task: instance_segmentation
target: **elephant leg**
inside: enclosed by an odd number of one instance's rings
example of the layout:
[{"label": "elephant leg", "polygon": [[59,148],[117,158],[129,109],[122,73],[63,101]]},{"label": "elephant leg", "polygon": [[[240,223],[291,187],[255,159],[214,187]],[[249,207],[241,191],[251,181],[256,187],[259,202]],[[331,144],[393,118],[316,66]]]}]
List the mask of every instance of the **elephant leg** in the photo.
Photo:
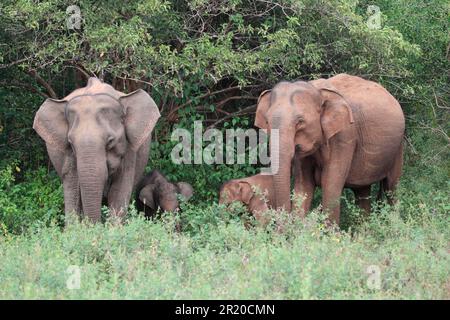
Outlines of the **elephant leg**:
[{"label": "elephant leg", "polygon": [[322,197],[322,202],[323,210],[327,213],[329,217],[328,219],[328,223],[334,223],[339,226],[340,220],[340,199],[344,185],[344,182],[334,179],[333,175],[328,175],[326,178],[322,179],[323,192]]},{"label": "elephant leg", "polygon": [[66,225],[72,221],[73,221],[74,215],[79,216],[82,210],[81,208],[80,189],[79,191],[78,179],[75,173],[70,173],[64,177],[63,186],[64,195],[65,215],[65,219]]},{"label": "elephant leg", "polygon": [[322,205],[324,212],[328,213],[329,216],[327,224],[334,223],[339,225],[340,219],[340,198],[350,170],[356,145],[356,141],[350,135],[341,137],[334,143],[330,143],[329,147],[323,149],[321,156],[322,156],[323,166],[320,177],[322,190]]},{"label": "elephant leg", "polygon": [[48,146],[46,147],[50,158],[56,170],[62,181],[63,185],[64,201],[65,223],[66,225],[72,221],[73,221],[73,215],[80,217],[82,212],[81,205],[80,192],[75,158],[73,156],[64,154]]},{"label": "elephant leg", "polygon": [[393,205],[395,202],[394,194],[402,172],[403,162],[403,146],[401,145],[400,149],[394,161],[393,167],[389,171],[386,178],[382,183],[382,186],[386,195],[389,204]]},{"label": "elephant leg", "polygon": [[110,189],[108,195],[108,204],[112,215],[121,219],[126,215],[131,196],[133,189],[135,177],[135,167],[136,157],[135,153],[127,153],[123,160],[123,165],[121,171],[119,172],[113,177]]},{"label": "elephant leg", "polygon": [[322,188],[322,202],[323,210],[328,213],[329,217],[328,223],[335,223],[339,226],[340,218],[340,199],[351,164],[351,160],[334,158],[334,160],[329,162],[322,170],[321,184]]},{"label": "elephant leg", "polygon": [[131,196],[133,184],[133,176],[120,175],[112,184],[108,196],[108,204],[112,215],[122,219],[126,215],[128,206]]},{"label": "elephant leg", "polygon": [[357,188],[352,188],[352,189],[355,194],[356,203],[365,213],[367,217],[370,213],[371,208],[370,197],[371,187],[369,184],[369,186]]},{"label": "elephant leg", "polygon": [[293,170],[294,180],[294,190],[295,198],[298,199],[303,198],[300,208],[297,208],[295,200],[293,204],[295,212],[298,212],[301,217],[304,217],[310,209],[313,198],[315,187],[314,174],[313,159],[308,157],[303,159],[298,159],[296,156],[294,159],[294,166]]},{"label": "elephant leg", "polygon": [[140,180],[143,175],[149,158],[149,154],[151,141],[151,134],[149,137],[142,145],[138,150],[136,154],[135,160],[134,177],[134,184],[133,189],[135,188],[137,184]]}]

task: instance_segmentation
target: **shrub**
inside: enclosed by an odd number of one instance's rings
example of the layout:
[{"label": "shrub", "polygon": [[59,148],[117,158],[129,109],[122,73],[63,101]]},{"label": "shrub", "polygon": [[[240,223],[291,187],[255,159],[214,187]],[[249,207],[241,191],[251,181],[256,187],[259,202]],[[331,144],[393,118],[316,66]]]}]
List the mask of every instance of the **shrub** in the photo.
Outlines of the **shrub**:
[{"label": "shrub", "polygon": [[[181,219],[184,232],[176,232],[172,217],[149,221],[133,213],[123,226],[111,223],[92,225],[76,222],[63,230],[58,226],[37,226],[21,235],[0,235],[0,298],[117,299],[129,298],[142,299],[331,299],[383,298],[396,299],[448,299],[449,259],[447,248],[449,237],[447,214],[422,214],[420,219],[403,219],[400,211],[411,209],[400,202],[397,207],[382,206],[369,220],[358,225],[353,232],[324,230],[321,215],[314,211],[303,221],[293,218],[280,233],[274,226],[266,228],[245,228],[239,219],[228,216],[220,206],[197,209],[198,218],[205,218],[209,213],[208,223],[192,226],[195,207],[185,209],[190,219]],[[73,267],[80,269],[80,289],[68,290],[67,283],[75,274]],[[273,219],[277,221],[286,214],[273,211]],[[379,273],[380,281],[373,281],[371,272]],[[416,206],[417,211],[424,210]]]},{"label": "shrub", "polygon": [[18,233],[33,225],[40,224],[47,225],[54,220],[59,222],[63,222],[63,194],[61,185],[57,176],[53,173],[49,175],[45,168],[41,168],[35,171],[25,173],[22,182],[14,183],[16,174],[20,174],[20,165],[17,163],[5,167],[0,173],[0,223],[4,232]]}]

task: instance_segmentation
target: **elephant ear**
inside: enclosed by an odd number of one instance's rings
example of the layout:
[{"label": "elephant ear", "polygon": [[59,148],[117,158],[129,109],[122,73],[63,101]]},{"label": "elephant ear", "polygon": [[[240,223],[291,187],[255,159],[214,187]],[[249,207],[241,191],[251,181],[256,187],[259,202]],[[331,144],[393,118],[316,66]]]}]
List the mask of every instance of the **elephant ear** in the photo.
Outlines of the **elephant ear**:
[{"label": "elephant ear", "polygon": [[187,201],[192,197],[194,192],[193,188],[189,183],[183,182],[179,182],[175,184],[177,185],[178,191],[183,197],[183,201]]},{"label": "elephant ear", "polygon": [[156,186],[153,184],[149,184],[140,190],[139,194],[139,198],[142,203],[147,206],[154,210],[157,209],[156,203],[154,197],[154,191]]},{"label": "elephant ear", "polygon": [[250,184],[247,182],[242,181],[240,182],[239,183],[239,191],[243,202],[248,205],[249,204],[251,199],[253,196],[253,191]]},{"label": "elephant ear", "polygon": [[46,143],[49,146],[59,151],[64,152],[68,144],[67,138],[68,128],[68,123],[65,116],[65,107],[67,103],[65,100],[57,100],[49,98],[41,105],[34,118],[33,128]]},{"label": "elephant ear", "polygon": [[125,109],[125,127],[127,138],[131,145],[132,151],[137,151],[140,147],[149,137],[156,123],[160,117],[160,113],[153,99],[142,89],[138,89],[130,94],[120,97],[120,101],[123,105]]},{"label": "elephant ear", "polygon": [[321,110],[321,121],[322,129],[324,133],[326,141],[327,142],[335,135],[354,122],[352,110],[349,104],[339,91],[328,81],[324,79],[320,79],[309,82],[315,87],[320,90],[322,99]]},{"label": "elephant ear", "polygon": [[264,129],[268,129],[266,117],[266,114],[270,106],[270,104],[271,90],[264,90],[260,95],[257,102],[257,106],[254,125],[259,128]]}]

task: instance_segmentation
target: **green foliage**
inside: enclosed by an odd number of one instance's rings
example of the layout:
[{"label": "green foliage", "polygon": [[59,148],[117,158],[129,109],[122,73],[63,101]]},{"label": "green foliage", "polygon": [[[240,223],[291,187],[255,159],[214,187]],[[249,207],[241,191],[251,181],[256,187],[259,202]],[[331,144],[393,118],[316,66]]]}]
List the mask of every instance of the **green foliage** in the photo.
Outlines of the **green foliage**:
[{"label": "green foliage", "polygon": [[[317,212],[312,212],[304,222],[294,218],[283,222],[283,233],[276,228],[284,214],[273,211],[273,220],[278,222],[265,228],[247,228],[217,205],[203,209],[193,207],[185,208],[185,216],[209,217],[218,223],[199,224],[195,233],[174,231],[174,219],[169,216],[152,222],[135,215],[131,216],[124,225],[109,223],[92,226],[75,222],[63,231],[55,226],[37,228],[18,236],[7,235],[0,236],[0,298],[117,299],[305,299],[381,299],[448,299],[449,259],[447,248],[450,237],[447,217],[442,211],[432,214],[430,204],[422,207],[413,202],[419,218],[414,220],[403,220],[399,214],[402,210],[411,210],[406,201],[393,208],[385,206],[350,234],[346,232],[326,231]],[[69,290],[65,285],[72,274],[68,266],[80,266],[80,289]],[[380,289],[369,286],[368,268],[374,266],[380,270]]]},{"label": "green foliage", "polygon": [[34,163],[38,166],[45,163],[46,155],[46,151],[40,139],[34,132],[32,128],[32,124],[34,116],[34,112],[29,111],[40,102],[40,99],[35,95],[28,92],[24,92],[18,96],[15,92],[4,88],[0,87],[0,95],[1,99],[0,104],[0,168],[3,168],[12,162],[18,160],[27,165]]},{"label": "green foliage", "polygon": [[[191,164],[176,164],[171,161],[171,154],[173,147],[179,142],[167,142],[153,141],[151,147],[150,157],[148,165],[148,171],[155,168],[162,168],[165,175],[172,181],[183,181],[191,183],[195,191],[192,201],[197,203],[206,201],[217,200],[218,190],[223,182],[233,179],[248,176],[259,173],[259,171],[254,165],[246,164],[245,165],[239,164],[230,165],[224,164],[194,164],[194,149],[191,150]],[[209,146],[210,142],[203,141],[203,147]],[[188,126],[190,132],[193,133],[193,129]],[[237,148],[235,143],[235,150]]]},{"label": "green foliage", "polygon": [[54,221],[63,222],[63,194],[59,179],[55,174],[49,175],[45,168],[41,168],[37,171],[24,173],[23,182],[15,183],[16,176],[20,176],[20,166],[17,162],[6,167],[0,171],[0,222],[1,230],[8,233],[19,233],[35,225],[47,225]]},{"label": "green foliage", "polygon": [[[357,1],[340,0],[326,1],[316,0],[267,2],[263,1],[225,1],[217,0],[212,2],[184,1],[151,1],[116,2],[106,1],[78,1],[83,20],[81,30],[66,29],[66,7],[72,2],[62,1],[43,1],[37,6],[30,0],[16,1],[6,1],[3,5],[3,24],[13,24],[15,28],[4,35],[10,41],[1,59],[8,61],[19,49],[26,58],[32,51],[34,56],[20,64],[21,68],[40,68],[51,63],[50,68],[59,72],[66,62],[82,64],[86,69],[96,74],[105,73],[133,78],[147,78],[156,90],[168,90],[182,94],[187,86],[196,83],[206,88],[225,79],[235,79],[241,86],[250,83],[250,79],[272,83],[279,80],[280,75],[291,79],[309,74],[318,74],[331,70],[372,74],[381,73],[387,76],[407,73],[405,57],[418,55],[418,48],[405,41],[399,32],[388,27],[378,30],[372,30],[367,27],[365,14],[359,15],[360,6]],[[34,41],[30,34],[40,34]]]}]

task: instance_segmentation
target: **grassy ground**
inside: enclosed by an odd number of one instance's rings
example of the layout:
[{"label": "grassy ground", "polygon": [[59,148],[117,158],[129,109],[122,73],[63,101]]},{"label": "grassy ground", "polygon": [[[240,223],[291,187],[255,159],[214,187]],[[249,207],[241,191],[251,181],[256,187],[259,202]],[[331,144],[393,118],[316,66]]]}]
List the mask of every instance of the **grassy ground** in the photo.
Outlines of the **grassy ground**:
[{"label": "grassy ground", "polygon": [[[217,205],[201,208],[192,206],[185,208],[181,221],[183,229],[182,233],[174,231],[175,219],[167,216],[157,221],[147,221],[133,213],[123,226],[108,222],[94,226],[75,223],[63,230],[59,226],[41,227],[37,226],[20,235],[13,235],[6,232],[0,238],[0,298],[87,299],[93,298],[110,299],[134,298],[139,299],[337,299],[375,298],[426,299],[450,298],[450,264],[447,204],[438,197],[432,208],[423,203],[400,202],[396,207],[380,206],[369,220],[362,222],[357,210],[351,210],[355,227],[346,231],[328,231],[323,228],[322,217],[314,212],[303,222],[288,217],[283,213],[272,212],[273,224],[264,229],[260,227],[246,229],[237,214],[242,210],[237,206],[231,214]],[[276,231],[281,224],[283,232]],[[201,217],[196,221],[192,216]]]}]

